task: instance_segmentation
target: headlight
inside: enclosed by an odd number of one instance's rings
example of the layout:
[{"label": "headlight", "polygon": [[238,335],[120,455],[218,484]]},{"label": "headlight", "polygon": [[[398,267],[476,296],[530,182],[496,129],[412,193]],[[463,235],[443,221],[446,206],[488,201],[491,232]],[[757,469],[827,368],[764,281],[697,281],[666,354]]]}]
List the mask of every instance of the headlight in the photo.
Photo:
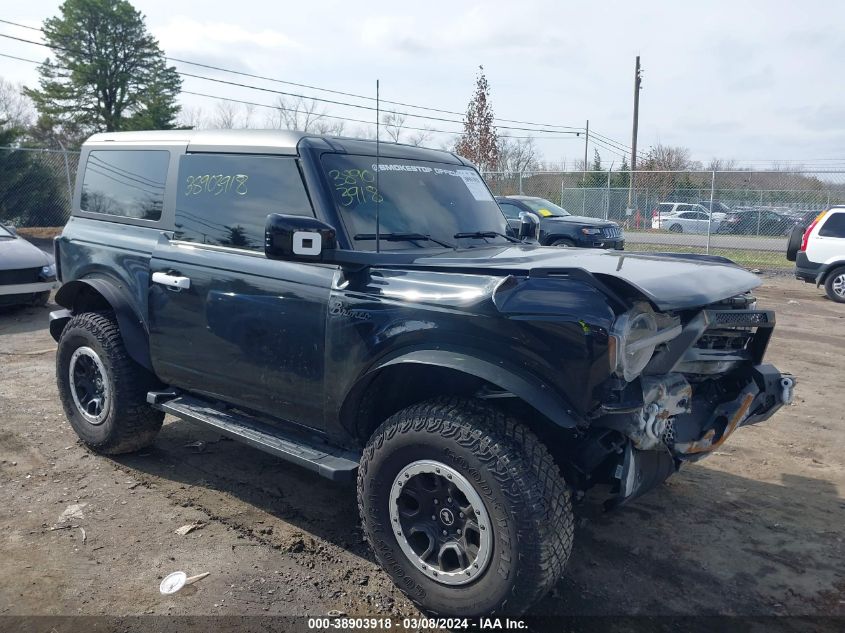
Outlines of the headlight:
[{"label": "headlight", "polygon": [[615,372],[629,382],[634,380],[645,368],[651,359],[658,345],[674,338],[681,332],[681,325],[676,317],[655,313],[648,304],[637,304],[633,309],[618,317],[612,328],[612,334],[616,341],[616,359]]},{"label": "headlight", "polygon": [[602,230],[598,228],[591,228],[583,227],[585,228],[581,228],[581,232],[586,235],[594,235],[601,234]]},{"label": "headlight", "polygon": [[41,268],[40,275],[45,278],[55,277],[56,273],[56,268],[55,263],[46,265]]}]

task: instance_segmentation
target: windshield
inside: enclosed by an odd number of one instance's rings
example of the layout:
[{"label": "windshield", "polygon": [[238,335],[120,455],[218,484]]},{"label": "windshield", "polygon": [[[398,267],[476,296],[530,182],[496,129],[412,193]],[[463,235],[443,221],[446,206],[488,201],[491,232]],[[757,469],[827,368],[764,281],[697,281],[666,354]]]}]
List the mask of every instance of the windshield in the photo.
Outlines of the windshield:
[{"label": "windshield", "polygon": [[14,235],[4,227],[5,226],[0,225],[0,238],[13,237],[14,237]]},{"label": "windshield", "polygon": [[540,198],[523,198],[519,200],[529,207],[533,211],[542,217],[561,217],[570,215],[565,209],[547,200]]},{"label": "windshield", "polygon": [[[506,243],[508,238],[497,235],[455,237],[461,233],[507,233],[506,219],[478,173],[472,168],[435,162],[388,158],[383,158],[377,167],[375,157],[340,154],[324,154],[321,159],[339,213],[355,248],[359,250],[375,250],[376,212],[378,206],[380,235],[393,235],[393,239],[380,241],[380,250],[394,250],[416,248],[441,248],[445,245],[463,247],[477,246],[486,243]],[[410,239],[399,239],[406,234]],[[378,168],[378,186],[375,180]]]}]

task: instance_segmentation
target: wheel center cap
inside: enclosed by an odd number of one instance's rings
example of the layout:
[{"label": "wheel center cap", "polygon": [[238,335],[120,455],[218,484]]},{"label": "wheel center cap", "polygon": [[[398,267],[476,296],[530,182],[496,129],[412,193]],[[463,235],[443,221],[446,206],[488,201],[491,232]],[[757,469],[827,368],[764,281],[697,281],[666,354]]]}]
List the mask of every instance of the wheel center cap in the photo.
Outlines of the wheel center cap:
[{"label": "wheel center cap", "polygon": [[440,520],[443,524],[447,526],[451,526],[454,522],[455,518],[453,512],[447,508],[441,509],[439,514]]}]

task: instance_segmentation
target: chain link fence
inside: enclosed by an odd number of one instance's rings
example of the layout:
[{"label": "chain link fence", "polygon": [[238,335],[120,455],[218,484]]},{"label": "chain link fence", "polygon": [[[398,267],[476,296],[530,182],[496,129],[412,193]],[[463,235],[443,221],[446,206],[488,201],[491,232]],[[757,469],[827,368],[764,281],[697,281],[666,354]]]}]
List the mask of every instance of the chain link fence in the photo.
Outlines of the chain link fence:
[{"label": "chain link fence", "polygon": [[625,228],[626,250],[705,253],[722,255],[751,268],[788,269],[793,265],[784,258],[788,236],[796,224],[806,227],[818,213],[833,205],[845,203],[845,172],[823,171],[738,171],[543,172],[485,173],[485,179],[495,195],[523,195],[544,198],[562,207],[571,214],[617,222]]},{"label": "chain link fence", "polygon": [[[484,173],[486,181],[495,195],[525,195],[547,199],[574,215],[614,221],[624,226],[627,250],[706,253],[724,255],[750,268],[787,269],[793,265],[785,259],[786,238],[796,224],[807,225],[817,213],[836,204],[845,204],[845,171],[739,171],[536,172]],[[79,156],[78,152],[17,148],[0,148],[0,224],[12,225],[33,236],[48,237],[57,234],[68,219]]]},{"label": "chain link fence", "polygon": [[48,237],[58,233],[70,215],[72,192],[80,153],[51,150],[0,147],[0,224],[11,225],[23,230],[24,235]]}]

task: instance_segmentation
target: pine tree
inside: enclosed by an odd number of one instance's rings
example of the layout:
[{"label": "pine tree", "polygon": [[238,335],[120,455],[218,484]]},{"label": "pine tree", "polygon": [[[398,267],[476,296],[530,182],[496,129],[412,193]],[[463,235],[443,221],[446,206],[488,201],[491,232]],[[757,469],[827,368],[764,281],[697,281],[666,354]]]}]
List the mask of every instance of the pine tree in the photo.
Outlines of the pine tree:
[{"label": "pine tree", "polygon": [[43,27],[44,37],[55,58],[46,60],[39,68],[39,89],[25,89],[42,118],[54,125],[93,131],[115,131],[145,127],[172,127],[179,109],[176,100],[182,82],[173,67],[169,67],[157,42],[147,31],[143,15],[126,0],[66,0],[60,7],[60,15],[45,20]]},{"label": "pine tree", "polygon": [[464,131],[455,147],[455,151],[475,164],[481,170],[493,170],[498,162],[499,147],[497,135],[494,123],[494,115],[490,99],[489,86],[483,70],[483,66],[479,66],[479,72],[476,82],[476,87],[474,95],[468,106],[467,113],[464,119]]}]

